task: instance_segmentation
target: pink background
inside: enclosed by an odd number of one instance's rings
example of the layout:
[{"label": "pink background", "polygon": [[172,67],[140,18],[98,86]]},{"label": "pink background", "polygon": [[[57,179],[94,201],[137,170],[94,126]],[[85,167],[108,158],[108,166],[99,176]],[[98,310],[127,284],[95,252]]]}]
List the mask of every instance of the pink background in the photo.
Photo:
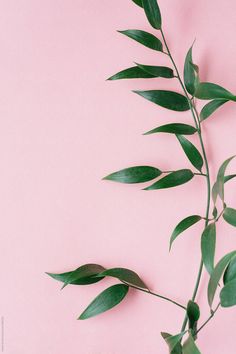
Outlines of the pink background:
[{"label": "pink background", "polygon": [[[146,192],[140,190],[140,186],[129,186],[100,181],[103,176],[118,169],[139,164],[147,164],[166,169],[175,169],[191,167],[174,136],[163,135],[144,137],[142,133],[164,123],[180,121],[192,123],[189,112],[182,114],[164,110],[131,93],[131,89],[151,89],[156,88],[180,90],[177,81],[167,80],[105,82],[106,78],[136,61],[145,64],[169,64],[166,57],[139,45],[117,33],[116,29],[138,28],[151,31],[142,11],[130,1],[20,0],[7,0],[0,3],[0,91],[1,124],[0,129],[0,151],[1,171],[0,175],[1,285],[1,314],[5,319],[5,352],[9,354],[145,354],[167,353],[167,347],[159,335],[160,331],[179,332],[183,317],[182,310],[150,296],[132,291],[122,304],[111,311],[89,321],[76,321],[77,316],[98,293],[116,281],[110,280],[86,287],[71,286],[60,292],[60,284],[47,277],[44,271],[59,272],[73,269],[84,263],[96,262],[108,267],[124,266],[137,271],[154,290],[185,304],[191,295],[200,259],[199,242],[202,225],[196,226],[177,241],[171,254],[167,253],[171,230],[183,218],[192,214],[205,212],[205,186],[203,177],[198,177],[184,186],[166,191]],[[235,69],[236,47],[235,37],[236,11],[235,0],[219,1],[160,0],[165,31],[172,51],[181,70],[186,52],[196,36],[195,60],[200,66],[202,79],[221,84],[236,93],[236,73]],[[204,133],[213,179],[221,162],[235,153],[236,104],[229,103],[204,124]],[[199,346],[205,354],[235,353],[235,340],[236,308],[220,311],[199,338]],[[217,259],[236,247],[236,230],[221,222],[218,226]],[[208,278],[205,273],[197,300],[203,307],[201,322],[207,318],[206,287]],[[235,181],[227,185],[227,201],[230,206],[235,207]],[[236,164],[232,163],[229,171],[236,173]]]}]

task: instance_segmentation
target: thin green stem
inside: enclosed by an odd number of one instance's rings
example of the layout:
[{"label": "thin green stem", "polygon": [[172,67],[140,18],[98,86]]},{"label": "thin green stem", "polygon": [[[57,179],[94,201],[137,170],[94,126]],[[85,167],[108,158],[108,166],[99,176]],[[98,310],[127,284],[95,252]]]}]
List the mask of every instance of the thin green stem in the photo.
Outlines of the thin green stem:
[{"label": "thin green stem", "polygon": [[209,317],[202,325],[197,331],[196,334],[200,332],[208,323],[214,316],[217,311],[219,308],[221,304],[219,303],[214,311],[212,311],[210,316]]}]

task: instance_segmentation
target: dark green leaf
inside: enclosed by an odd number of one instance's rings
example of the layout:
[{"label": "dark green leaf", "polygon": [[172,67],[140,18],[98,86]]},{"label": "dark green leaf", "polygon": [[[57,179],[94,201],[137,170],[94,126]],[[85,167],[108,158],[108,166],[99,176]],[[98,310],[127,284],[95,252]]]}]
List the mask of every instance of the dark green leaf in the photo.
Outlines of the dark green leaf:
[{"label": "dark green leaf", "polygon": [[224,286],[220,293],[221,306],[224,307],[230,307],[236,305],[236,279],[233,279]]},{"label": "dark green leaf", "polygon": [[225,172],[227,167],[230,162],[235,156],[233,156],[231,157],[225,161],[224,162],[221,166],[218,172],[217,179],[217,193],[224,202],[224,188]]},{"label": "dark green leaf", "polygon": [[143,7],[142,0],[132,0],[134,3],[141,7]]},{"label": "dark green leaf", "polygon": [[172,69],[168,67],[162,66],[155,66],[145,65],[137,63],[135,63],[139,68],[151,75],[152,75],[152,77],[172,78],[174,77],[174,73]]},{"label": "dark green leaf", "polygon": [[103,178],[103,179],[108,180],[114,181],[122,183],[126,183],[130,184],[137,183],[141,183],[149,181],[154,179],[162,174],[162,172],[158,169],[153,167],[147,166],[135,166],[137,167],[132,167],[121,170],[113,173]]},{"label": "dark green leaf", "polygon": [[192,54],[192,46],[189,50],[186,56],[184,68],[184,78],[185,86],[189,94],[194,95],[196,88],[199,83],[199,79],[195,69],[193,65]]},{"label": "dark green leaf", "polygon": [[170,123],[172,124],[167,124],[156,128],[152,130],[145,133],[144,135],[148,135],[150,134],[162,132],[163,133],[169,133],[176,134],[191,135],[193,134],[198,130],[192,126],[186,124],[178,123]]},{"label": "dark green leaf", "polygon": [[146,14],[148,20],[152,27],[156,29],[161,29],[162,22],[160,10],[158,5],[157,0],[142,0],[143,7]]},{"label": "dark green leaf", "polygon": [[92,284],[101,280],[103,278],[99,278],[94,277],[106,269],[105,268],[99,265],[95,264],[86,264],[82,266],[73,271],[64,273],[57,274],[53,273],[45,273],[47,274],[54,279],[63,282],[66,286],[67,284],[82,285]]},{"label": "dark green leaf", "polygon": [[131,67],[122,71],[119,72],[107,79],[111,81],[112,80],[130,79],[143,78],[152,78],[156,77],[150,74],[146,71],[142,70],[140,67],[136,66],[135,67]]},{"label": "dark green leaf", "polygon": [[193,225],[200,221],[202,218],[201,216],[197,215],[191,215],[193,216],[189,216],[181,221],[175,228],[171,236],[170,243],[170,250],[172,245],[172,244],[177,237],[183,232]]},{"label": "dark green leaf", "polygon": [[236,257],[232,259],[227,267],[226,271],[225,271],[223,279],[224,283],[225,284],[236,278]]},{"label": "dark green leaf", "polygon": [[194,332],[197,328],[197,321],[199,320],[200,316],[200,310],[198,304],[190,300],[188,303],[187,308],[187,314],[189,322],[189,328],[193,330]]},{"label": "dark green leaf", "polygon": [[216,248],[216,227],[215,223],[212,223],[207,226],[203,232],[201,239],[201,245],[202,259],[205,266],[209,274],[211,274],[214,268],[215,246]]},{"label": "dark green leaf", "polygon": [[206,119],[212,114],[220,107],[225,103],[229,101],[221,99],[220,99],[215,99],[205,105],[201,111],[200,116],[200,120],[202,121]]},{"label": "dark green leaf", "polygon": [[151,49],[158,51],[163,51],[163,47],[162,43],[158,38],[151,34],[145,31],[130,29],[132,30],[117,31],[122,34],[123,34],[136,41]]},{"label": "dark green leaf", "polygon": [[219,282],[226,268],[230,262],[236,255],[236,251],[234,251],[227,254],[218,262],[211,275],[208,285],[208,302],[210,306],[211,308],[214,298],[218,285]]},{"label": "dark green leaf", "polygon": [[230,208],[227,207],[224,211],[223,216],[224,220],[230,224],[231,225],[236,227],[236,209]]},{"label": "dark green leaf", "polygon": [[218,211],[216,207],[214,206],[212,214],[215,219],[216,219],[218,215]]},{"label": "dark green leaf", "polygon": [[138,275],[138,274],[131,270],[124,268],[115,268],[111,269],[108,269],[98,275],[103,277],[105,276],[109,276],[114,277],[131,285],[137,286],[137,287],[145,289],[148,289],[147,285],[144,283]]},{"label": "dark green leaf", "polygon": [[127,294],[129,289],[128,285],[122,284],[117,284],[110,287],[105,290],[95,298],[80,316],[78,319],[83,320],[90,318],[107,311],[115,306],[121,302]]},{"label": "dark green leaf", "polygon": [[179,346],[180,342],[182,338],[186,332],[182,332],[176,335],[171,335],[167,333],[163,332],[161,334],[163,338],[166,342],[168,345],[169,349],[171,353],[172,354],[174,353],[173,350],[176,350],[176,346]]},{"label": "dark green leaf", "polygon": [[225,176],[224,179],[224,183],[225,183],[236,177],[236,174],[232,174],[232,175]]},{"label": "dark green leaf", "polygon": [[200,153],[196,147],[188,140],[183,136],[179,135],[177,135],[177,139],[178,139],[186,155],[193,166],[201,172],[203,165],[203,159]]},{"label": "dark green leaf", "polygon": [[201,354],[201,353],[197,347],[195,342],[190,332],[188,339],[184,342],[183,347],[183,354]]},{"label": "dark green leaf", "polygon": [[171,110],[178,111],[186,111],[190,109],[188,101],[186,97],[178,93],[170,91],[160,90],[151,90],[147,91],[132,91],[134,92],[148,100],[160,106]]},{"label": "dark green leaf", "polygon": [[189,181],[194,177],[194,175],[191,170],[186,169],[182,169],[171,173],[159,180],[150,186],[144,189],[145,190],[153,190],[169,188],[178,186],[188,182]]},{"label": "dark green leaf", "polygon": [[218,99],[232,100],[234,101],[236,100],[236,96],[235,96],[227,90],[220,86],[213,83],[205,82],[203,82],[199,84],[195,93],[195,95],[197,98],[205,100]]}]

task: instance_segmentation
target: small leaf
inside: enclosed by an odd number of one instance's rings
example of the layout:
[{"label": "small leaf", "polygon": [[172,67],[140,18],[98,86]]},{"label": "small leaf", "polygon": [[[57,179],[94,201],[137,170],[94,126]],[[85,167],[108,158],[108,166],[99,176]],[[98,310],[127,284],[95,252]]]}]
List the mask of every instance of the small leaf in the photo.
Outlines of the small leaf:
[{"label": "small leaf", "polygon": [[235,96],[227,90],[220,86],[213,83],[205,82],[203,82],[199,84],[195,93],[195,97],[205,100],[218,99],[232,100],[234,101],[236,100],[236,96]]},{"label": "small leaf", "polygon": [[168,333],[162,332],[161,334],[163,338],[166,342],[168,345],[170,352],[172,352],[180,342],[182,338],[186,332],[182,332],[176,335],[169,335]]},{"label": "small leaf", "polygon": [[162,23],[161,15],[160,10],[158,5],[157,0],[142,0],[143,7],[147,18],[152,27],[156,29],[161,29]]},{"label": "small leaf", "polygon": [[211,275],[208,285],[208,302],[210,306],[211,308],[214,298],[218,285],[219,282],[226,268],[230,262],[236,255],[236,251],[234,251],[227,254],[218,262]]},{"label": "small leaf", "polygon": [[170,250],[174,241],[179,235],[190,227],[197,223],[198,222],[202,219],[202,217],[198,215],[191,215],[181,221],[175,228],[171,236],[170,243]]},{"label": "small leaf", "polygon": [[187,308],[187,314],[189,321],[189,328],[193,330],[194,331],[196,331],[197,327],[197,321],[199,320],[200,316],[200,310],[198,304],[190,300],[188,303]]},{"label": "small leaf", "polygon": [[217,192],[223,202],[224,200],[224,188],[225,172],[228,165],[235,156],[233,156],[231,157],[225,161],[224,162],[221,166],[218,172],[217,179]]},{"label": "small leaf", "polygon": [[171,173],[159,180],[150,186],[144,189],[145,190],[153,190],[169,188],[178,186],[188,182],[189,181],[194,177],[194,175],[191,170],[186,169],[182,169]]},{"label": "small leaf", "polygon": [[170,91],[160,90],[151,90],[147,91],[132,91],[134,92],[146,99],[160,106],[171,110],[178,111],[186,111],[190,109],[188,101],[186,97],[178,93]]},{"label": "small leaf", "polygon": [[183,347],[183,354],[201,354],[201,353],[197,347],[195,342],[191,334],[190,333],[188,339],[184,342]]},{"label": "small leaf", "polygon": [[200,153],[196,147],[188,140],[184,137],[180,135],[177,135],[177,139],[178,139],[185,153],[189,160],[195,168],[201,172],[203,165],[203,159]]},{"label": "small leaf", "polygon": [[135,166],[137,167],[132,167],[121,170],[113,173],[103,178],[105,180],[109,180],[118,182],[123,183],[133,184],[134,183],[141,183],[149,181],[154,179],[159,176],[163,173],[158,169],[153,167],[147,166]]},{"label": "small leaf", "polygon": [[135,67],[131,67],[117,73],[109,78],[107,79],[111,81],[114,80],[129,79],[144,78],[152,78],[156,77],[150,74],[146,71],[142,70],[140,67],[136,66]]},{"label": "small leaf", "polygon": [[233,279],[224,286],[220,293],[220,298],[222,308],[223,307],[230,307],[236,305],[236,279]]},{"label": "small leaf", "polygon": [[141,7],[143,7],[142,0],[132,0],[135,4]]},{"label": "small leaf", "polygon": [[226,207],[228,208],[225,208],[223,215],[224,220],[231,225],[236,227],[236,209],[230,208]]},{"label": "small leaf", "polygon": [[235,279],[236,277],[236,257],[234,257],[230,262],[228,266],[227,267],[226,271],[225,271],[223,279],[224,283],[225,284]]},{"label": "small leaf", "polygon": [[128,285],[122,284],[117,284],[110,287],[105,290],[95,298],[80,316],[78,319],[83,320],[90,318],[107,311],[112,308],[114,307],[122,301],[127,294],[129,289]]},{"label": "small leaf", "polygon": [[212,223],[207,226],[203,232],[201,239],[201,249],[203,262],[209,274],[211,274],[214,268],[215,246],[216,248],[216,227],[215,223]]},{"label": "small leaf", "polygon": [[227,102],[228,102],[227,100],[219,99],[215,99],[205,105],[201,111],[200,116],[200,120],[202,121],[206,119],[211,115],[220,107]]},{"label": "small leaf", "polygon": [[117,31],[122,34],[123,34],[136,41],[151,49],[158,51],[163,51],[163,46],[161,41],[156,37],[154,35],[147,32],[146,31],[131,29],[132,30]]},{"label": "small leaf", "polygon": [[191,46],[186,56],[184,68],[184,78],[185,86],[189,94],[191,94],[193,97],[195,92],[197,86],[199,83],[199,79],[195,69],[194,69],[192,57],[192,50],[193,46]]},{"label": "small leaf", "polygon": [[122,281],[124,281],[129,284],[140,288],[147,289],[148,289],[147,285],[144,283],[138,275],[138,274],[131,270],[124,268],[115,268],[111,269],[108,269],[98,275],[103,277],[105,276],[109,276],[117,278]]},{"label": "small leaf", "polygon": [[174,73],[172,69],[168,67],[162,66],[155,66],[145,65],[137,63],[135,63],[139,68],[146,72],[153,77],[171,78],[175,77],[174,76]]},{"label": "small leaf", "polygon": [[226,183],[232,179],[236,177],[236,174],[232,174],[232,175],[225,176],[224,179],[224,183]]},{"label": "small leaf", "polygon": [[192,126],[186,124],[178,123],[170,123],[172,124],[167,124],[156,128],[152,130],[145,133],[144,135],[147,135],[161,132],[163,133],[180,134],[187,135],[191,135],[193,134],[198,130]]},{"label": "small leaf", "polygon": [[218,185],[216,181],[213,185],[212,190],[212,197],[214,205],[216,204],[216,202],[218,194]]}]

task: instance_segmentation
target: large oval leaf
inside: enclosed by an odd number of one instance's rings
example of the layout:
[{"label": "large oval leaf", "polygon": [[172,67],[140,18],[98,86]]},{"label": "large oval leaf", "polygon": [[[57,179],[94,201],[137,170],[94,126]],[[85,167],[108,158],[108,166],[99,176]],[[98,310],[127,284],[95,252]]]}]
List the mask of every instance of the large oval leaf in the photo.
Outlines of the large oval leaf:
[{"label": "large oval leaf", "polygon": [[214,223],[210,223],[205,229],[202,234],[201,241],[201,245],[202,259],[205,266],[209,274],[211,274],[214,268],[215,246],[216,248],[216,224]]},{"label": "large oval leaf", "polygon": [[160,90],[151,90],[147,91],[132,91],[134,92],[148,100],[160,106],[171,110],[178,111],[186,111],[190,109],[188,101],[186,97],[178,93],[170,91]]},{"label": "large oval leaf", "polygon": [[171,236],[170,243],[170,250],[171,248],[173,243],[176,238],[183,232],[198,222],[202,219],[202,217],[198,215],[191,215],[181,221],[175,228]]},{"label": "large oval leaf", "polygon": [[133,184],[134,183],[141,183],[149,181],[154,179],[162,174],[162,172],[158,169],[153,167],[147,166],[135,166],[137,167],[132,167],[121,170],[113,173],[103,178],[105,180],[109,180],[118,182],[123,183]]},{"label": "large oval leaf", "polygon": [[151,34],[145,31],[132,29],[131,30],[117,31],[122,34],[123,34],[132,39],[151,49],[158,51],[163,51],[163,47],[162,43],[158,38]]},{"label": "large oval leaf", "polygon": [[157,0],[142,0],[142,4],[148,20],[152,27],[156,29],[161,29],[162,22],[160,10],[158,5]]},{"label": "large oval leaf", "polygon": [[186,56],[184,68],[184,80],[185,86],[189,94],[194,95],[196,89],[198,84],[199,84],[199,79],[193,64],[192,55],[192,47],[194,46],[191,46]]},{"label": "large oval leaf", "polygon": [[192,171],[187,169],[183,169],[171,173],[159,180],[150,186],[144,189],[145,190],[153,190],[169,188],[178,186],[188,182],[189,181],[194,177],[194,175]]},{"label": "large oval leaf", "polygon": [[140,288],[147,289],[148,289],[147,285],[146,285],[138,275],[138,274],[131,270],[124,268],[113,268],[104,271],[98,275],[103,277],[105,276],[109,276],[114,277],[131,285],[133,285]]},{"label": "large oval leaf", "polygon": [[234,279],[236,279],[236,257],[234,257],[230,262],[228,266],[227,267],[226,271],[225,271],[223,279],[224,283],[225,284],[233,280]]},{"label": "large oval leaf", "polygon": [[178,123],[171,123],[169,124],[163,125],[145,133],[144,135],[147,135],[161,132],[163,133],[180,134],[187,135],[191,135],[193,134],[198,130],[194,127],[186,124]]},{"label": "large oval leaf", "polygon": [[195,342],[193,338],[191,333],[190,332],[188,339],[184,342],[183,347],[183,354],[201,354],[201,353],[197,347]]},{"label": "large oval leaf", "polygon": [[200,120],[202,121],[206,119],[210,116],[220,107],[225,103],[229,101],[222,99],[215,99],[205,105],[201,111],[200,116]]},{"label": "large oval leaf", "polygon": [[203,159],[200,153],[196,147],[188,140],[183,136],[179,135],[177,135],[177,139],[178,139],[185,153],[189,160],[195,168],[201,172],[203,165]]},{"label": "large oval leaf", "polygon": [[235,306],[236,304],[236,279],[233,279],[233,280],[227,283],[223,288],[220,293],[220,298],[222,308],[223,307],[228,307]]},{"label": "large oval leaf", "polygon": [[230,224],[231,225],[236,227],[236,209],[230,208],[227,207],[224,211],[223,216],[224,220]]},{"label": "large oval leaf", "polygon": [[137,63],[135,63],[139,68],[146,72],[154,77],[171,78],[175,77],[174,76],[174,73],[172,69],[168,67],[162,66],[155,66],[145,65]]},{"label": "large oval leaf", "polygon": [[78,319],[83,320],[96,316],[101,313],[105,312],[114,307],[122,301],[127,294],[129,289],[128,285],[122,284],[117,284],[110,287],[105,290],[95,298],[80,316]]},{"label": "large oval leaf", "polygon": [[[180,344],[180,342],[182,338],[186,332],[182,332],[176,335],[172,335],[168,333],[164,332],[161,332],[161,334],[163,338],[166,342],[169,348],[170,353],[173,354],[177,346],[177,351]],[[178,352],[179,351],[175,352],[178,353]]]},{"label": "large oval leaf", "polygon": [[197,328],[197,323],[200,317],[200,310],[198,304],[191,300],[188,302],[187,309],[187,314],[189,322],[189,328],[191,329],[195,332]]},{"label": "large oval leaf", "polygon": [[230,262],[236,255],[236,251],[234,251],[227,254],[218,262],[211,275],[208,285],[208,302],[210,306],[211,308],[212,306],[212,305],[218,284],[226,268]]},{"label": "large oval leaf", "polygon": [[121,71],[107,79],[111,81],[114,80],[129,79],[144,78],[152,78],[156,77],[152,75],[146,71],[142,70],[140,67],[136,66],[135,67],[131,67]]},{"label": "large oval leaf", "polygon": [[206,100],[217,99],[222,99],[231,100],[235,101],[236,100],[236,96],[235,96],[230,92],[222,87],[216,84],[207,82],[203,82],[199,84],[195,93],[195,96],[200,99]]}]

